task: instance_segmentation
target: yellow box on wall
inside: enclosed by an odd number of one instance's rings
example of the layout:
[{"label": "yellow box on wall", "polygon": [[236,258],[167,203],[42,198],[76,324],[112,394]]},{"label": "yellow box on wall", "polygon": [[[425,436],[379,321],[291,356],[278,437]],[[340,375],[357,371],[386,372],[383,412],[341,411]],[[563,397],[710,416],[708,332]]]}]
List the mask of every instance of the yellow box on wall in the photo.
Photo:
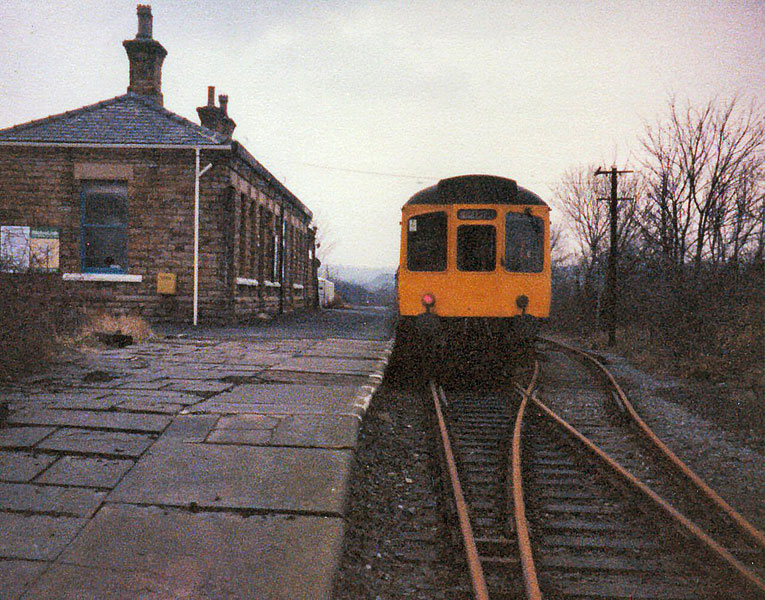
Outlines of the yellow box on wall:
[{"label": "yellow box on wall", "polygon": [[164,295],[176,295],[176,274],[167,272],[158,272],[157,277],[157,293]]}]

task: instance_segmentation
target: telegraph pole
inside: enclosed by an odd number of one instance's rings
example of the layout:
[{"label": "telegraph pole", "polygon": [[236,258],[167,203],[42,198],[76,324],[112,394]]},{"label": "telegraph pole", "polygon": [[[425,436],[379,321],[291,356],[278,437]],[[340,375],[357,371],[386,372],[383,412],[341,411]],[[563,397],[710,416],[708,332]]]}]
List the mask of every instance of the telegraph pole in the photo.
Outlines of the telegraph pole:
[{"label": "telegraph pole", "polygon": [[617,233],[618,208],[617,185],[618,174],[633,173],[629,170],[617,170],[616,166],[612,166],[610,170],[598,169],[594,175],[606,175],[610,174],[611,182],[610,207],[610,242],[608,260],[606,305],[608,334],[608,346],[613,347],[617,341],[615,332],[616,326],[617,288],[617,268],[618,256]]}]

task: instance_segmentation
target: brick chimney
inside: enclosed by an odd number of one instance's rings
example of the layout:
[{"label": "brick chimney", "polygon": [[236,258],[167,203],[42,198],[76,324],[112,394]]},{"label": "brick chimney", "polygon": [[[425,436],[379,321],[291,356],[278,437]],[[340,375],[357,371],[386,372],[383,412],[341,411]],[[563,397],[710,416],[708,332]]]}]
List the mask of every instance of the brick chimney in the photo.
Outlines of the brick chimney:
[{"label": "brick chimney", "polygon": [[162,63],[167,53],[166,49],[152,37],[152,20],[151,7],[147,5],[137,5],[138,31],[134,40],[125,40],[123,44],[128,55],[130,66],[130,82],[127,91],[149,97],[159,104],[163,105],[163,97],[161,91],[161,71]]},{"label": "brick chimney", "polygon": [[215,86],[208,86],[208,96],[207,105],[199,107],[197,109],[201,124],[205,127],[223,135],[230,140],[237,124],[227,115],[228,95],[219,95],[219,106],[215,105]]}]

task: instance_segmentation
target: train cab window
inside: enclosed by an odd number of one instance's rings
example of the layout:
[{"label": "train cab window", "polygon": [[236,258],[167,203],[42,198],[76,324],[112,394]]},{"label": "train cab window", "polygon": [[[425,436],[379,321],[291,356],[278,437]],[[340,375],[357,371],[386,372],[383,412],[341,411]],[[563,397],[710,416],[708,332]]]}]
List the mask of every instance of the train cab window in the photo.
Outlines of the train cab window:
[{"label": "train cab window", "polygon": [[462,225],[457,228],[457,268],[461,271],[494,271],[496,262],[496,228],[492,225]]},{"label": "train cab window", "polygon": [[544,258],[544,223],[542,219],[528,214],[511,212],[506,215],[506,232],[504,266],[507,271],[527,273],[538,273],[543,270]]},{"label": "train cab window", "polygon": [[447,254],[447,216],[445,212],[432,212],[411,217],[407,222],[407,267],[409,271],[442,271],[446,270]]}]

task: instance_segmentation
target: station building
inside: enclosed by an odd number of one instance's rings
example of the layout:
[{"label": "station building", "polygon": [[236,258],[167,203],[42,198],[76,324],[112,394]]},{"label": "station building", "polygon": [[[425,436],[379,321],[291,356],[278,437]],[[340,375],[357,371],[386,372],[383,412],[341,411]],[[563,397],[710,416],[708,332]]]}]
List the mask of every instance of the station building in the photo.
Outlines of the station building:
[{"label": "station building", "polygon": [[231,136],[236,124],[228,114],[228,98],[208,88],[207,103],[197,109],[201,126],[164,108],[160,77],[167,50],[153,38],[151,7],[138,5],[138,35],[123,43],[130,63],[128,93],[67,112],[0,130],[0,264],[6,270],[37,270],[58,273],[67,289],[88,307],[164,321],[212,323],[242,323],[258,317],[314,306],[318,296],[312,212]]}]

